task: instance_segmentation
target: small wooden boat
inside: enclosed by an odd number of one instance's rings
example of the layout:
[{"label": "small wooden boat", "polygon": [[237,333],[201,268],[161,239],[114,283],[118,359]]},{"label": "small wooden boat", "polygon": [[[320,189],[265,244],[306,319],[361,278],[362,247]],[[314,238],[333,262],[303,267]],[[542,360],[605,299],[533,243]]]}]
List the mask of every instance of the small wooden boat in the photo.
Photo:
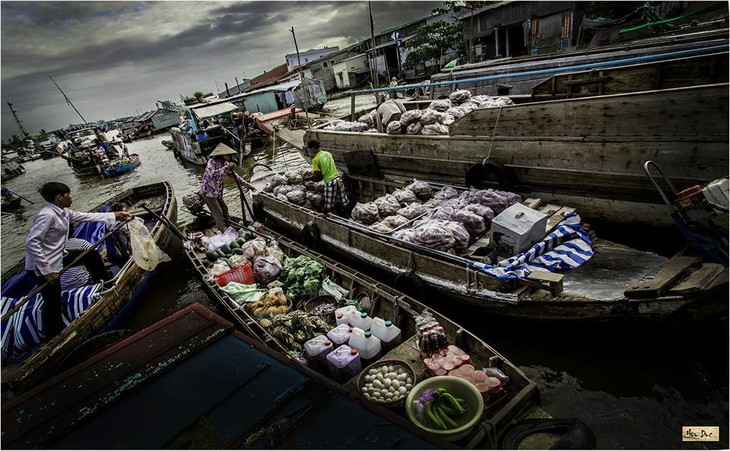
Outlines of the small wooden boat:
[{"label": "small wooden boat", "polygon": [[130,172],[139,166],[141,162],[137,154],[131,154],[130,157],[131,158],[119,160],[112,163],[105,167],[102,172],[104,176],[109,177],[114,177]]},{"label": "small wooden boat", "polygon": [[[511,279],[499,278],[482,265],[491,251],[488,235],[471,237],[466,252],[455,255],[396,238],[350,219],[331,214],[325,215],[310,208],[294,204],[265,190],[257,193],[254,211],[275,229],[298,237],[307,245],[386,273],[411,293],[428,293],[476,307],[485,313],[526,320],[547,321],[567,321],[668,320],[687,321],[727,315],[727,241],[724,241],[725,257],[720,257],[720,263],[712,263],[696,256],[679,254],[670,259],[591,236],[592,256],[583,264],[574,269],[556,272],[538,271]],[[363,177],[349,176],[351,200],[364,203],[403,188],[404,184]],[[569,205],[546,203],[538,198],[523,198],[523,204],[548,216],[545,235],[564,220],[564,214],[578,210]],[[441,187],[433,185],[434,191]]]},{"label": "small wooden boat", "polygon": [[[370,445],[383,449],[454,449],[452,445],[417,428],[396,413],[353,396],[352,392],[240,332],[233,324],[199,304],[193,304],[96,354],[78,365],[20,397],[2,402],[2,445],[4,449],[179,449],[183,448],[202,449],[280,448],[295,449],[350,449]],[[125,432],[119,434],[119,418],[124,418]]]},{"label": "small wooden boat", "polygon": [[[483,417],[471,434],[455,443],[458,447],[470,448],[495,446],[490,440],[498,436],[507,425],[528,417],[550,418],[537,404],[537,387],[521,370],[486,343],[448,318],[428,308],[421,301],[405,295],[370,277],[262,227],[256,228],[238,228],[238,234],[267,243],[267,256],[283,252],[284,266],[297,259],[304,265],[318,264],[328,283],[322,282],[321,292],[331,293],[323,297],[334,304],[350,298],[372,317],[389,318],[401,330],[402,342],[377,358],[373,357],[372,363],[393,361],[408,362],[418,382],[426,377],[419,345],[420,332],[416,323],[417,317],[430,312],[445,331],[449,342],[470,355],[475,368],[496,367],[510,378],[503,393],[490,397]],[[298,285],[287,278],[284,285],[292,309],[282,314],[268,314],[254,310],[248,303],[235,300],[234,293],[219,286],[219,279],[211,277],[208,262],[210,254],[199,244],[213,235],[210,219],[202,216],[185,226],[182,232],[185,253],[213,297],[235,323],[258,341],[294,359],[301,359],[302,344],[335,326],[334,310],[327,313],[316,313],[317,306],[322,300],[321,296],[300,302],[309,296],[298,292]],[[353,397],[362,397],[358,389],[358,376],[352,375],[340,381]],[[403,407],[394,406],[393,413],[406,417]],[[332,377],[326,369],[320,369],[322,374]],[[316,273],[314,267],[308,267],[312,274]],[[332,293],[339,293],[340,301]]]},{"label": "small wooden boat", "polygon": [[[19,394],[50,376],[67,355],[86,340],[107,328],[114,328],[115,322],[120,321],[131,312],[141,297],[142,291],[155,272],[141,269],[131,258],[121,266],[112,266],[113,278],[102,284],[89,285],[63,293],[62,299],[66,299],[68,303],[66,314],[71,318],[70,324],[59,334],[48,343],[42,342],[42,326],[38,323],[40,316],[39,303],[42,298],[39,294],[24,304],[25,295],[31,293],[36,287],[35,281],[24,269],[24,259],[2,275],[2,333],[3,367],[2,381]],[[161,217],[174,221],[177,216],[177,203],[172,186],[167,181],[128,189],[90,210],[98,212],[108,211],[113,203],[122,202],[127,204],[129,212],[142,218],[159,248],[165,248],[170,238],[169,230],[155,217],[150,217],[140,206],[144,205]],[[74,229],[74,236],[94,243],[105,234],[106,227],[102,222],[82,223]],[[96,249],[112,254],[105,242]]]},{"label": "small wooden boat", "polygon": [[177,157],[197,165],[206,165],[208,156],[218,144],[224,143],[235,149],[239,149],[239,139],[224,127],[215,123],[215,117],[219,115],[228,115],[240,108],[227,101],[200,103],[185,107],[182,113],[185,117],[190,128],[189,130],[183,130],[177,126],[170,129],[170,133],[173,144],[172,150]]},{"label": "small wooden boat", "polygon": [[11,194],[2,198],[2,204],[0,207],[0,211],[5,212],[11,212],[21,207],[21,203],[22,199],[19,197]]},{"label": "small wooden boat", "polygon": [[[101,130],[95,127],[88,127],[67,133],[58,148],[59,152],[49,151],[56,156],[60,156],[66,160],[69,166],[78,175],[84,176],[91,175],[102,175],[111,176],[115,175],[113,170],[106,174],[107,169],[120,165],[120,168],[128,167],[127,171],[133,169],[136,165],[128,165],[126,145],[119,139],[117,134],[113,134],[113,139],[108,139],[105,143],[101,141],[103,137]],[[101,144],[105,144],[109,150],[100,149]]]},{"label": "small wooden boat", "polygon": [[[691,186],[726,176],[728,166],[729,119],[728,112],[728,83],[579,98],[532,102],[474,110],[453,122],[448,135],[413,135],[338,131],[325,129],[326,125],[307,130],[303,139],[318,138],[323,149],[331,152],[341,173],[394,180],[421,179],[456,185],[472,185],[480,181],[549,201],[559,199],[579,209],[583,217],[622,223],[670,224],[660,198],[643,173],[643,163],[648,160],[658,161],[674,186]],[[414,102],[408,108],[423,108],[423,102]]]}]

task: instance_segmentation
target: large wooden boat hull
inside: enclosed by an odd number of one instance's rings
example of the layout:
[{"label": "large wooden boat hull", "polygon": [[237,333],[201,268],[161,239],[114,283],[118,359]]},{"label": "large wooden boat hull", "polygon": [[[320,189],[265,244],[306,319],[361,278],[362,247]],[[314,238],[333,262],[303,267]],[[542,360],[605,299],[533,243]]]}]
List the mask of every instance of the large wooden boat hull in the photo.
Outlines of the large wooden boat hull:
[{"label": "large wooden boat hull", "polygon": [[[188,447],[195,449],[283,448],[292,449],[350,449],[374,443],[381,448],[429,449],[452,448],[450,444],[428,434],[387,409],[353,397],[351,392],[242,333],[231,323],[199,304],[193,304],[98,353],[83,362],[23,396],[2,403],[2,446],[6,449],[178,449]],[[124,418],[125,432],[119,432],[119,418]]]},{"label": "large wooden boat hull", "polygon": [[[592,69],[595,77],[601,77],[601,72],[614,66],[647,62],[656,62],[655,82],[660,85],[667,74],[662,73],[661,65],[664,61],[687,56],[706,55],[712,52],[727,50],[728,40],[728,29],[724,29],[632,41],[627,43],[585,50],[568,50],[564,52],[541,55],[532,55],[513,58],[502,58],[480,63],[462,65],[431,76],[431,83],[442,83],[435,90],[435,96],[450,94],[450,86],[445,82],[458,81],[461,89],[468,89],[475,93],[491,95],[510,94],[531,94],[540,84],[550,82],[553,76],[584,69]],[[709,71],[699,76],[705,80],[714,71]],[[722,69],[718,68],[717,74],[722,76]],[[717,82],[709,80],[704,83]],[[690,84],[703,83],[699,81]]]},{"label": "large wooden boat hull", "polygon": [[[40,345],[39,349],[19,366],[3,376],[3,381],[17,392],[22,392],[49,377],[67,355],[86,340],[100,332],[109,323],[122,313],[129,313],[142,296],[142,290],[153,276],[155,271],[147,271],[141,268],[130,258],[118,272],[111,287],[105,288],[102,297],[94,303],[79,317],[49,342]],[[141,186],[129,189],[89,211],[99,211],[113,203],[125,201],[133,203],[130,212],[144,218],[146,212],[139,207],[143,203],[158,214],[174,222],[177,217],[177,203],[172,186],[167,181],[154,184]],[[171,237],[169,230],[156,219],[145,217],[146,225],[159,248],[166,248]],[[4,281],[14,274],[24,271],[24,262],[22,261],[2,275]]]},{"label": "large wooden boat hull", "polygon": [[[279,199],[270,193],[262,192],[256,196],[257,208],[273,228],[299,237],[310,245],[382,273],[390,280],[400,281],[409,292],[421,293],[478,308],[484,313],[523,320],[564,322],[651,321],[694,321],[727,316],[728,267],[689,257],[677,256],[670,259],[599,239],[593,239],[594,256],[581,267],[562,273],[562,290],[556,289],[553,283],[536,284],[525,279],[501,280],[471,268],[467,258],[455,258],[378,234],[350,220],[317,212]],[[365,202],[404,185],[367,179],[352,181],[350,193],[358,202]],[[636,287],[645,287],[634,293]]]},{"label": "large wooden boat hull", "polygon": [[560,198],[579,209],[585,217],[627,223],[669,224],[666,207],[643,171],[644,161],[653,160],[660,164],[671,183],[681,189],[725,176],[728,166],[728,83],[702,86],[603,96],[537,102],[473,111],[453,123],[449,136],[397,135],[332,131],[316,128],[307,131],[303,139],[318,138],[322,148],[331,152],[340,171],[346,174],[384,177],[391,180],[420,179],[463,185],[468,177],[488,181],[506,180],[512,190],[548,200]]},{"label": "large wooden boat hull", "polygon": [[[537,387],[521,370],[486,343],[448,318],[429,308],[417,299],[408,296],[360,272],[356,272],[343,264],[311,250],[285,237],[267,229],[260,233],[274,240],[287,257],[307,256],[321,263],[330,279],[348,291],[346,298],[360,300],[366,298],[372,303],[369,311],[370,317],[392,318],[402,332],[403,342],[383,356],[383,360],[394,359],[409,362],[415,372],[417,382],[425,377],[420,364],[421,356],[417,344],[418,331],[414,319],[428,309],[444,328],[449,338],[449,342],[461,348],[470,355],[476,368],[496,365],[511,378],[505,397],[496,402],[487,410],[478,427],[467,437],[455,443],[458,447],[470,448],[494,446],[489,437],[497,437],[504,427],[514,421],[528,417],[550,418],[548,414],[539,407]],[[213,281],[203,263],[206,255],[190,246],[183,246],[186,254],[208,290],[232,320],[249,335],[277,351],[291,355],[290,350],[281,339],[274,336],[252,316]],[[193,223],[185,226],[184,235],[191,239],[195,231],[205,230],[205,225]],[[355,377],[343,385],[355,396],[359,396]]]}]

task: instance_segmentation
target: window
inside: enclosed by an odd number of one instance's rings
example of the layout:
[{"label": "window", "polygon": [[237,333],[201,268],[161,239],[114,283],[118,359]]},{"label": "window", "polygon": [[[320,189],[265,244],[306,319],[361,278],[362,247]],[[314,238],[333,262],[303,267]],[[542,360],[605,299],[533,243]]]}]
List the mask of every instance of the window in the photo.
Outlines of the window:
[{"label": "window", "polygon": [[328,67],[328,62],[326,61],[323,62],[323,67]]}]

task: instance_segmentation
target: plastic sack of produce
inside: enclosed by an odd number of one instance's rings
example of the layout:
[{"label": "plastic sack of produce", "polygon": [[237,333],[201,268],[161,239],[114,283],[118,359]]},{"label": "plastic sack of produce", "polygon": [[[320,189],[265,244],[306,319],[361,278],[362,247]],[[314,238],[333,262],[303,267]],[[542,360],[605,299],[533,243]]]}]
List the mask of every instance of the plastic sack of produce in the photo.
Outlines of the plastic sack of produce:
[{"label": "plastic sack of produce", "polygon": [[235,229],[229,226],[223,233],[217,233],[209,237],[201,237],[201,243],[210,251],[215,250],[239,237]]},{"label": "plastic sack of produce", "polygon": [[389,134],[400,134],[402,133],[402,129],[403,127],[401,122],[399,121],[394,121],[387,124],[386,132]]},{"label": "plastic sack of produce", "polygon": [[265,285],[277,279],[282,271],[282,265],[278,258],[274,254],[269,256],[261,256],[255,259],[253,267],[254,277],[257,283]]},{"label": "plastic sack of produce", "polygon": [[449,135],[449,130],[448,126],[441,124],[431,124],[429,125],[425,125],[421,131],[421,135]]},{"label": "plastic sack of produce", "polygon": [[384,218],[388,216],[394,215],[401,206],[397,199],[391,194],[387,194],[374,200],[374,202],[378,209],[379,216]]},{"label": "plastic sack of produce", "polygon": [[405,188],[403,189],[396,189],[392,194],[398,202],[402,205],[410,204],[417,201],[416,195],[410,189]]},{"label": "plastic sack of produce", "polygon": [[155,241],[150,234],[142,219],[138,218],[134,218],[128,222],[128,226],[130,233],[130,241],[133,261],[141,268],[149,271],[155,269],[160,262],[171,261],[170,257],[156,245]]},{"label": "plastic sack of produce", "polygon": [[306,199],[305,191],[297,189],[293,189],[295,190],[289,191],[286,195],[288,201],[297,205],[301,205],[305,203]]},{"label": "plastic sack of produce", "polygon": [[422,111],[417,109],[415,110],[410,110],[405,112],[401,114],[400,122],[405,125],[408,125],[419,121],[421,119]]},{"label": "plastic sack of produce", "polygon": [[235,282],[231,282],[220,288],[227,293],[231,299],[237,303],[234,307],[243,305],[248,302],[255,302],[261,300],[268,290],[263,288],[258,288],[256,284],[248,285]]},{"label": "plastic sack of produce", "polygon": [[331,281],[329,277],[325,277],[322,283],[319,293],[321,295],[329,295],[335,298],[336,302],[342,300],[349,292],[348,290]]},{"label": "plastic sack of produce", "polygon": [[413,192],[418,198],[422,200],[426,200],[432,197],[433,193],[432,187],[428,183],[416,180],[406,187],[406,188]]},{"label": "plastic sack of produce", "polygon": [[409,124],[406,128],[406,134],[412,135],[416,135],[419,134],[422,129],[422,124],[419,122],[415,122],[411,124]]},{"label": "plastic sack of produce", "polygon": [[288,183],[293,185],[302,183],[303,179],[302,180],[302,175],[299,171],[293,170],[289,171],[288,171],[284,174],[288,181]]},{"label": "plastic sack of produce", "polygon": [[431,103],[428,107],[428,109],[432,109],[441,112],[443,112],[447,110],[452,107],[451,101],[447,99],[439,99],[431,102]]},{"label": "plastic sack of produce", "polygon": [[414,202],[398,210],[396,214],[401,216],[409,220],[413,219],[417,217],[421,216],[427,212],[427,209],[421,204]]},{"label": "plastic sack of produce", "polygon": [[458,90],[453,92],[449,95],[449,99],[453,105],[459,105],[463,103],[468,100],[471,96],[471,92],[467,90]]},{"label": "plastic sack of produce", "polygon": [[370,225],[379,220],[379,213],[378,206],[374,202],[362,203],[358,202],[353,209],[351,215],[352,219],[366,225]]}]

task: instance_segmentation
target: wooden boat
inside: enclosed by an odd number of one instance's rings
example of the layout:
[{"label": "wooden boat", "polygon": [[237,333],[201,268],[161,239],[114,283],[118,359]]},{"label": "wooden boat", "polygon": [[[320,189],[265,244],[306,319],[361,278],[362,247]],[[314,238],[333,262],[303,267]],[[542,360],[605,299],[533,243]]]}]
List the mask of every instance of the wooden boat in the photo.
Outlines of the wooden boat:
[{"label": "wooden boat", "polygon": [[[50,376],[67,355],[86,340],[107,328],[114,328],[117,321],[123,320],[137,304],[145,287],[154,275],[154,271],[147,271],[141,268],[131,259],[120,267],[112,267],[115,277],[101,286],[96,285],[83,287],[72,293],[74,302],[82,300],[81,296],[93,292],[98,296],[90,305],[74,305],[72,314],[82,314],[75,319],[59,334],[49,342],[39,344],[37,317],[33,307],[38,298],[20,306],[24,296],[36,288],[36,284],[24,269],[24,259],[2,275],[3,312],[2,331],[4,356],[2,381],[18,393],[26,390]],[[151,235],[160,248],[166,247],[170,237],[169,231],[154,217],[150,217],[140,206],[145,205],[157,214],[172,221],[177,218],[177,203],[172,186],[167,181],[128,189],[89,211],[108,211],[112,203],[123,202],[129,205],[130,214],[143,218]],[[93,222],[81,224],[75,228],[74,235],[94,243],[104,234],[104,224]],[[33,330],[20,329],[19,321]],[[9,316],[17,303],[19,312]],[[18,335],[23,335],[23,342],[18,341]],[[105,243],[97,249],[106,248]]]},{"label": "wooden boat", "polygon": [[132,154],[129,159],[123,159],[119,161],[109,165],[102,171],[103,175],[107,177],[113,177],[121,175],[130,172],[139,166],[141,162],[137,154]]},{"label": "wooden boat", "polygon": [[[176,156],[196,165],[206,165],[208,156],[218,144],[225,143],[235,150],[242,146],[238,138],[225,128],[215,122],[215,117],[219,115],[229,115],[240,107],[226,101],[206,103],[200,103],[185,107],[181,114],[185,116],[191,129],[185,132],[178,127],[171,127],[170,132],[173,143],[172,150]],[[206,125],[209,121],[210,125]]]},{"label": "wooden boat", "polygon": [[[643,162],[654,159],[662,166],[669,180],[676,186],[700,184],[726,175],[728,164],[728,83],[600,96],[533,102],[472,111],[453,123],[447,136],[435,136],[348,132],[327,130],[322,126],[307,130],[303,139],[318,138],[323,149],[332,153],[339,170],[345,174],[384,178],[389,180],[420,179],[458,185],[486,182],[549,201],[559,198],[580,210],[583,217],[625,223],[670,224],[660,199],[643,173]],[[419,102],[409,107],[414,108],[424,104]]]},{"label": "wooden boat", "polygon": [[[627,320],[650,321],[668,320],[687,321],[727,315],[727,292],[728,282],[727,259],[723,263],[709,263],[696,256],[679,254],[670,259],[591,236],[594,254],[586,263],[572,270],[561,272],[536,271],[528,276],[505,280],[486,273],[477,267],[489,250],[489,237],[471,237],[467,251],[459,256],[413,244],[376,231],[350,219],[330,214],[326,215],[284,200],[265,190],[257,194],[254,211],[275,229],[299,236],[305,244],[385,273],[391,279],[400,283],[408,292],[425,293],[476,307],[485,313],[524,320],[549,321],[608,321]],[[366,202],[401,188],[404,184],[362,177],[349,176],[351,201]],[[575,211],[572,206],[542,202],[540,198],[524,198],[522,203],[547,215],[546,234],[563,219],[563,213]],[[727,255],[727,241],[723,246]]]},{"label": "wooden boat", "polygon": [[[486,343],[448,318],[428,308],[418,300],[407,296],[368,276],[315,252],[276,233],[259,227],[239,230],[268,241],[268,246],[277,246],[288,259],[305,257],[322,265],[326,277],[337,285],[346,299],[354,299],[371,317],[392,318],[395,325],[401,329],[403,341],[374,362],[384,362],[390,360],[406,361],[411,366],[418,382],[425,377],[418,341],[420,335],[415,322],[416,317],[430,311],[445,330],[449,341],[470,355],[476,368],[491,366],[497,367],[511,379],[503,394],[491,397],[480,423],[469,436],[456,442],[456,446],[468,448],[495,446],[489,440],[498,437],[507,425],[528,417],[549,417],[538,405],[536,386],[521,370]],[[257,316],[251,313],[245,303],[238,302],[213,280],[206,265],[206,252],[195,240],[202,240],[200,232],[207,236],[213,235],[210,218],[201,217],[185,226],[182,232],[185,253],[213,297],[235,323],[258,341],[295,359],[300,355],[292,347],[293,340],[301,343],[318,335],[306,326],[298,327],[291,337],[272,324],[285,324],[285,315]],[[342,384],[350,392],[350,396],[363,397],[358,393],[357,376]],[[324,322],[328,329],[335,326],[333,312],[315,319]],[[405,411],[400,407],[393,410],[395,414],[405,418]],[[313,299],[304,303],[304,310],[311,312],[311,307]],[[301,322],[310,324],[311,314]],[[298,302],[290,296],[294,309]],[[293,310],[294,314],[304,312]],[[287,290],[295,290],[288,285]],[[325,369],[322,374],[329,374]]]},{"label": "wooden boat", "polygon": [[22,200],[20,197],[10,194],[12,195],[2,197],[2,204],[0,208],[0,211],[5,212],[10,212],[18,209],[21,205]]},{"label": "wooden boat", "polygon": [[[353,396],[352,392],[240,332],[235,325],[199,304],[193,304],[98,353],[78,365],[20,397],[2,402],[2,445],[4,449],[160,449],[164,448],[221,449],[235,448],[350,449],[369,445],[381,448],[429,449],[454,448],[450,444],[415,427],[396,413]],[[119,434],[119,418],[124,418],[125,432]]]},{"label": "wooden boat", "polygon": [[[571,49],[558,53],[530,55],[511,58],[500,58],[479,63],[467,64],[444,70],[432,76],[430,82],[438,86],[433,90],[436,97],[450,94],[449,85],[443,82],[460,81],[461,89],[469,89],[480,94],[497,95],[509,95],[532,94],[536,86],[549,80],[555,75],[582,70],[592,70],[595,76],[600,77],[599,73],[611,67],[645,62],[658,63],[652,70],[656,76],[657,89],[665,77],[662,73],[663,62],[671,59],[706,55],[710,53],[726,51],[728,46],[728,28],[641,39],[620,44],[589,49]],[[725,78],[721,67],[718,72],[708,71],[698,75],[698,80],[692,84],[702,84],[722,81],[712,79],[713,74]],[[686,68],[695,66],[691,61]]]},{"label": "wooden boat", "polygon": [[[75,174],[83,176],[92,175],[105,175],[106,170],[125,161],[127,153],[126,145],[120,140],[115,139],[104,142],[110,151],[103,152],[102,156],[97,155],[97,149],[102,143],[101,130],[96,127],[87,127],[67,133],[59,145],[59,152],[51,152],[56,156],[60,156],[64,158]],[[72,146],[67,143],[71,142]]]}]

